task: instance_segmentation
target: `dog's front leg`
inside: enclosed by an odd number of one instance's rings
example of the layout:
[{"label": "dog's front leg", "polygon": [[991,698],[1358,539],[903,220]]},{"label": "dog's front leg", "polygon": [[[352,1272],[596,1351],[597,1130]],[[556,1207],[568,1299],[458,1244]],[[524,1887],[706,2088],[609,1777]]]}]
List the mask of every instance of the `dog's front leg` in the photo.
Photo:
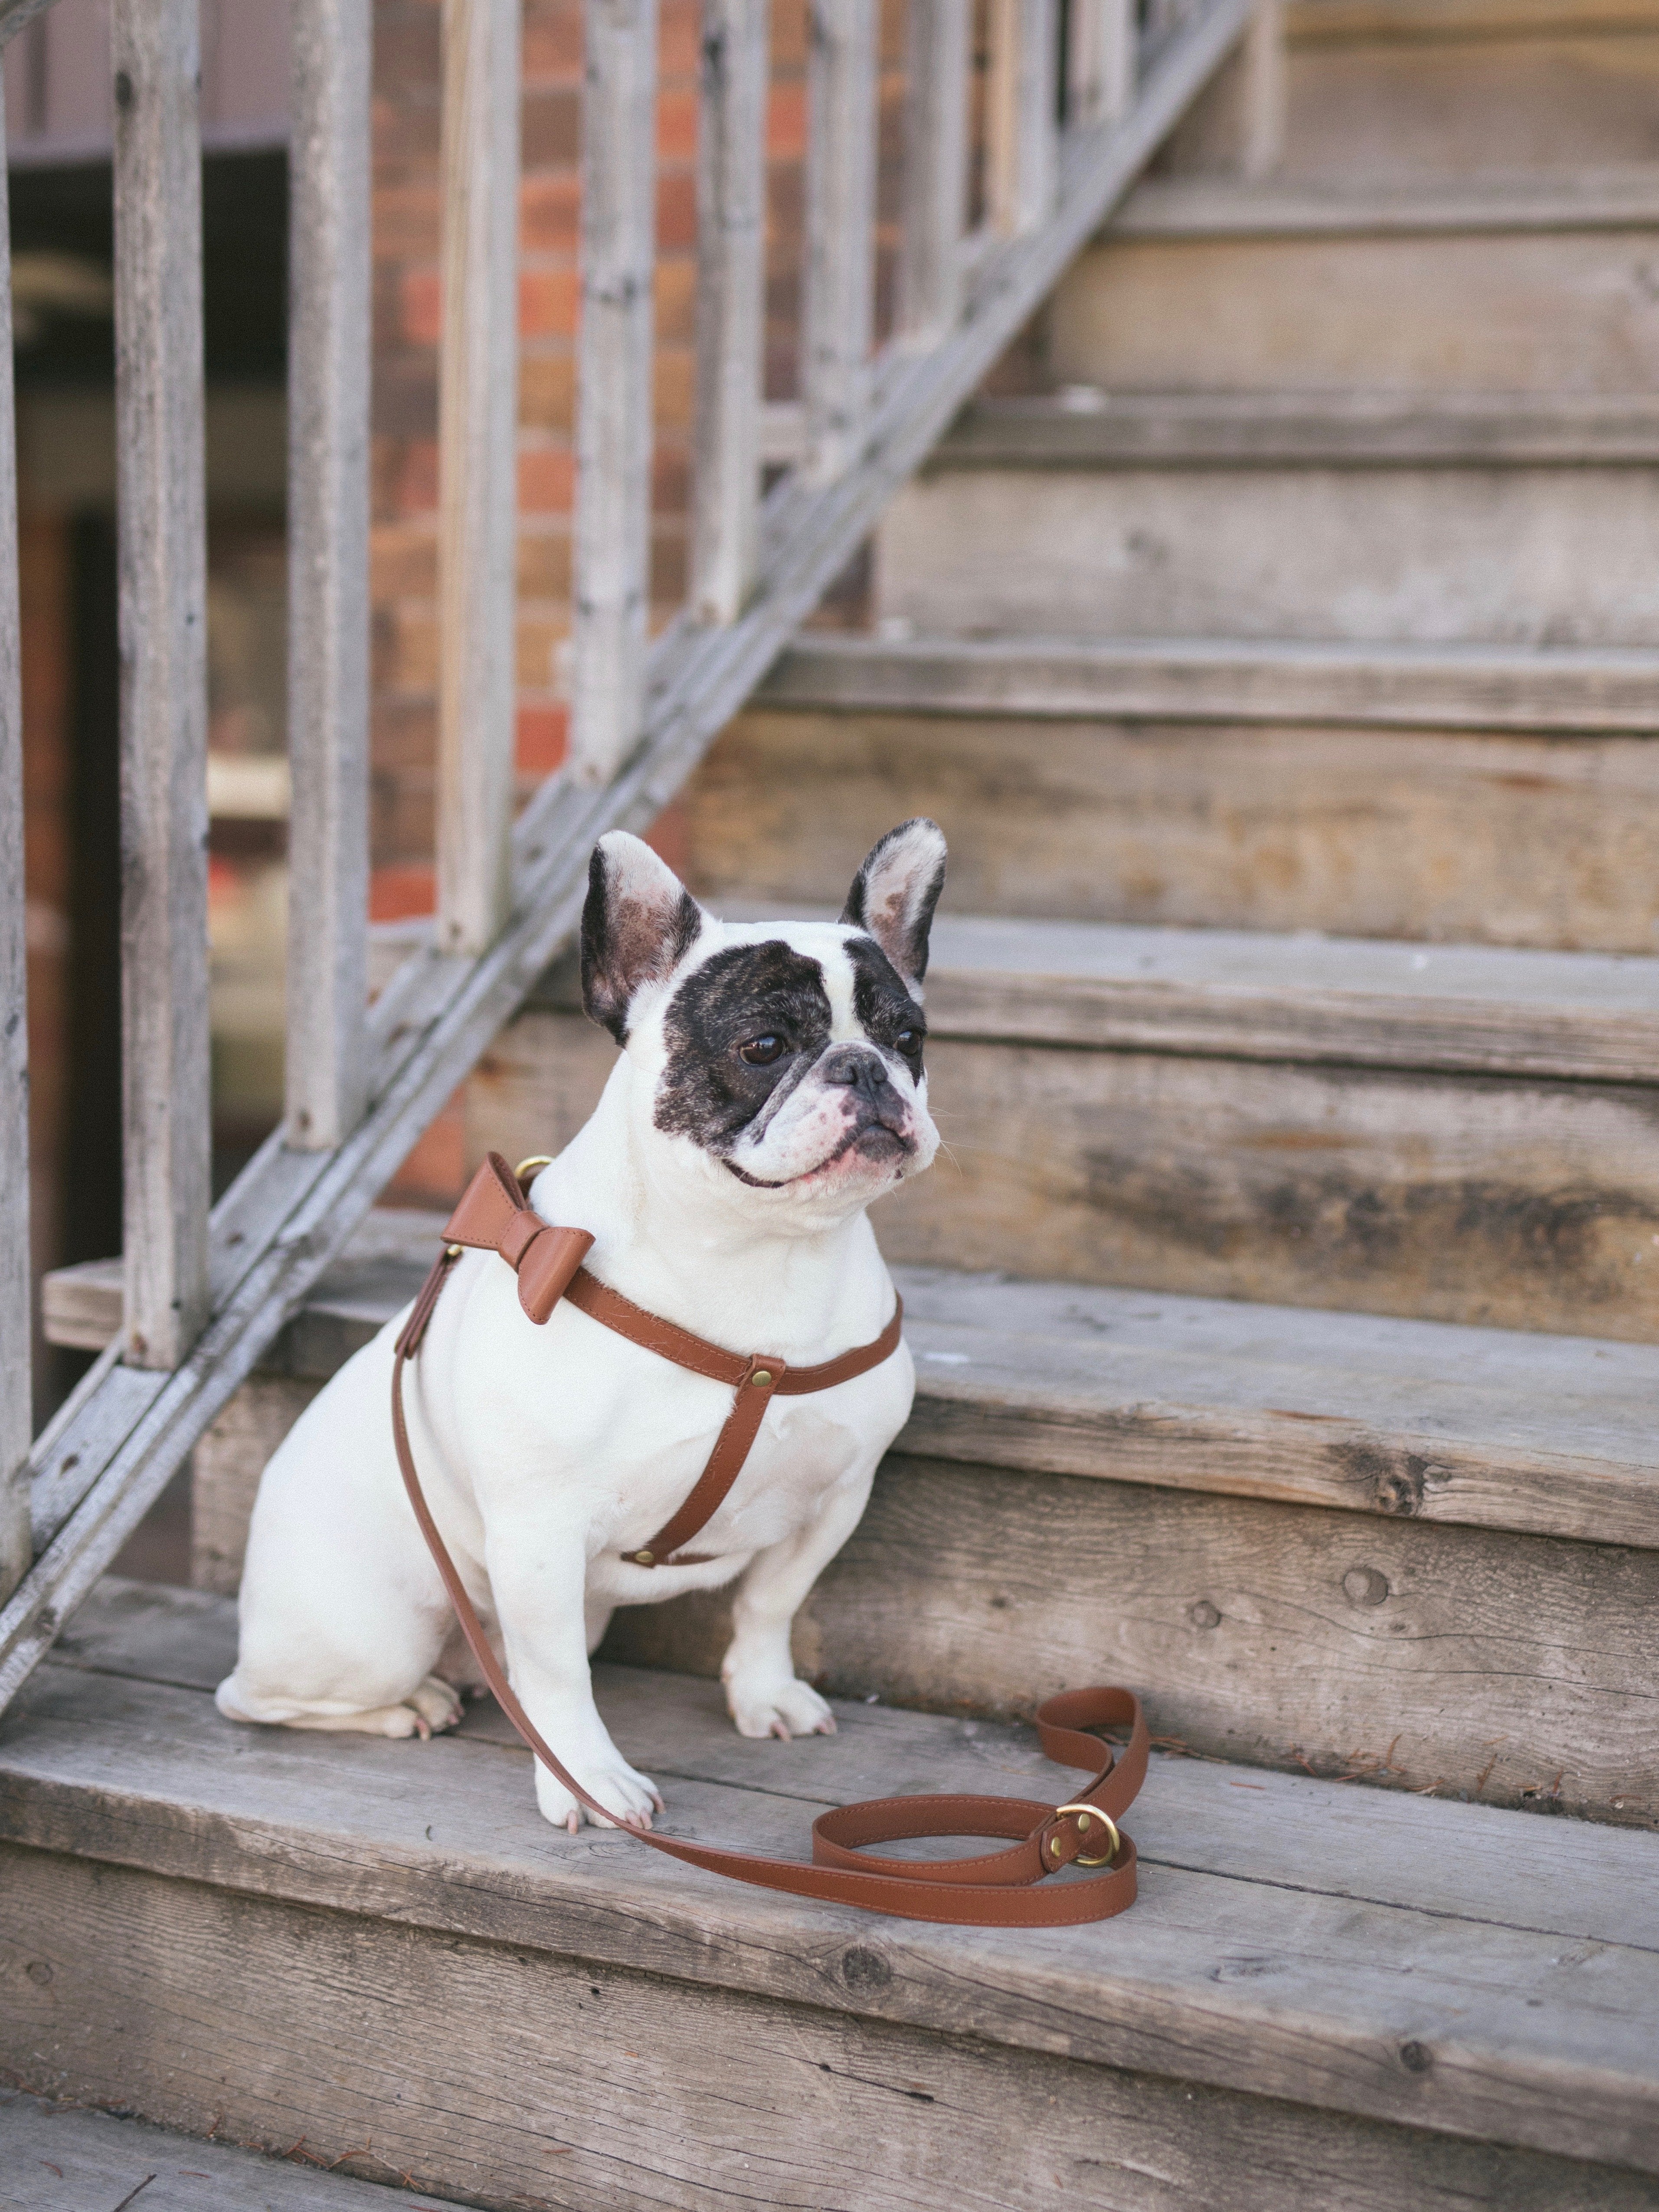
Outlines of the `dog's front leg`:
[{"label": "dog's front leg", "polygon": [[[586,1602],[586,1556],[582,1529],[538,1526],[490,1539],[486,1560],[501,1628],[511,1684],[546,1743],[578,1781],[613,1817],[605,1824],[648,1827],[663,1802],[652,1780],[633,1770],[617,1750],[594,1704],[588,1660],[591,1609]],[[547,1820],[575,1833],[584,1819],[594,1819],[538,1759],[534,1771],[538,1806]]]},{"label": "dog's front leg", "polygon": [[795,1735],[836,1731],[829,1704],[794,1674],[790,1641],[793,1620],[818,1576],[855,1528],[865,1509],[874,1473],[873,1461],[834,1486],[816,1516],[791,1537],[757,1553],[738,1585],[732,1608],[734,1635],[720,1669],[728,1706],[739,1733],[752,1737],[776,1736],[786,1741]]}]

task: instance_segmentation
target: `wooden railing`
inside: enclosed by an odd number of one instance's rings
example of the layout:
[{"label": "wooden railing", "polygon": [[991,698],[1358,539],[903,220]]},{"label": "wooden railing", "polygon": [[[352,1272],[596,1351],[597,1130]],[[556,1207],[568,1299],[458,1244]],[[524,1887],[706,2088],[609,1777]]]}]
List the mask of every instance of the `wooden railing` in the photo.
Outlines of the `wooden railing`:
[{"label": "wooden railing", "polygon": [[[518,0],[444,0],[439,915],[430,947],[408,961],[367,1014],[368,0],[293,0],[289,526],[291,821],[286,1119],[210,1216],[206,1028],[204,499],[196,0],[114,0],[117,410],[119,434],[125,1282],[124,1332],[31,1448],[16,528],[9,344],[0,343],[0,1706],[17,1686],[329,1262],[431,1118],[569,936],[581,906],[588,851],[608,828],[643,829],[769,667],[904,482],[1252,21],[1253,0],[1179,0],[1137,27],[1133,0],[1069,0],[1060,117],[1058,0],[994,0],[985,103],[985,223],[968,235],[970,0],[911,0],[897,326],[890,343],[872,349],[877,116],[875,0],[811,0],[801,459],[763,496],[763,137],[769,52],[766,0],[704,0],[695,490],[690,604],[653,641],[648,636],[656,42],[655,0],[587,0],[571,758],[512,820]],[[1261,14],[1248,80],[1257,147],[1271,134],[1275,33]],[[48,0],[0,0],[0,42]]]}]

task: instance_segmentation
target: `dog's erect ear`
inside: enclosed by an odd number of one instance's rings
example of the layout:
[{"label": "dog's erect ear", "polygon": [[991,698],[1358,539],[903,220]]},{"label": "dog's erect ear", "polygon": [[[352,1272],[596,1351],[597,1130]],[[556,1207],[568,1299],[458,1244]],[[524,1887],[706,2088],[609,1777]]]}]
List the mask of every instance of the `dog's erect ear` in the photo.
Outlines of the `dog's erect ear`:
[{"label": "dog's erect ear", "polygon": [[620,830],[602,836],[592,853],[580,931],[580,969],[584,1006],[589,1016],[624,1042],[631,1004],[642,986],[669,976],[697,938],[704,918],[702,910],[666,864],[641,839]]},{"label": "dog's erect ear", "polygon": [[907,983],[920,985],[927,967],[929,930],[945,876],[946,845],[943,833],[933,820],[919,816],[884,836],[865,860],[851,887],[840,921],[866,930]]}]

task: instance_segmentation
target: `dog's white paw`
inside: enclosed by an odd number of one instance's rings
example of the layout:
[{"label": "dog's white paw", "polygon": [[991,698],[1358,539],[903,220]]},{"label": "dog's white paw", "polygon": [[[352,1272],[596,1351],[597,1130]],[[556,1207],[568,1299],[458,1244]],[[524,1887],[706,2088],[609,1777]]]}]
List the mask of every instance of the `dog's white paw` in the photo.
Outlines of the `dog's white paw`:
[{"label": "dog's white paw", "polygon": [[738,1674],[727,1679],[725,1686],[728,1707],[739,1734],[750,1738],[776,1737],[786,1741],[795,1736],[836,1733],[836,1724],[830,1705],[810,1685],[793,1676],[769,1674],[748,1675]]},{"label": "dog's white paw", "polygon": [[456,1690],[436,1676],[427,1676],[401,1704],[382,1709],[386,1717],[385,1734],[395,1737],[419,1736],[424,1741],[456,1725],[463,1716],[463,1701]]},{"label": "dog's white paw", "polygon": [[653,1812],[663,1811],[663,1799],[652,1780],[631,1768],[613,1749],[608,1758],[579,1765],[570,1762],[570,1769],[590,1795],[608,1809],[612,1817],[602,1820],[590,1813],[538,1761],[535,1768],[538,1804],[544,1818],[574,1835],[585,1820],[599,1826],[625,1826],[649,1829]]}]

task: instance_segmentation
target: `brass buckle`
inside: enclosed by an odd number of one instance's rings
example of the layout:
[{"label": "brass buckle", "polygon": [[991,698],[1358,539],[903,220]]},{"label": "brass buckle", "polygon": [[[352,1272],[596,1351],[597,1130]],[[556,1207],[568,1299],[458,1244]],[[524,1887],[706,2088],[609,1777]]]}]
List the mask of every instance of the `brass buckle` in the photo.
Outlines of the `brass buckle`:
[{"label": "brass buckle", "polygon": [[1091,1819],[1097,1820],[1103,1824],[1110,1837],[1112,1848],[1103,1856],[1086,1856],[1079,1853],[1072,1863],[1090,1868],[1109,1864],[1115,1859],[1121,1849],[1120,1832],[1113,1819],[1097,1806],[1085,1802],[1065,1804],[1054,1809],[1056,1818],[1069,1814],[1077,1815],[1079,1835],[1085,1830]]}]

